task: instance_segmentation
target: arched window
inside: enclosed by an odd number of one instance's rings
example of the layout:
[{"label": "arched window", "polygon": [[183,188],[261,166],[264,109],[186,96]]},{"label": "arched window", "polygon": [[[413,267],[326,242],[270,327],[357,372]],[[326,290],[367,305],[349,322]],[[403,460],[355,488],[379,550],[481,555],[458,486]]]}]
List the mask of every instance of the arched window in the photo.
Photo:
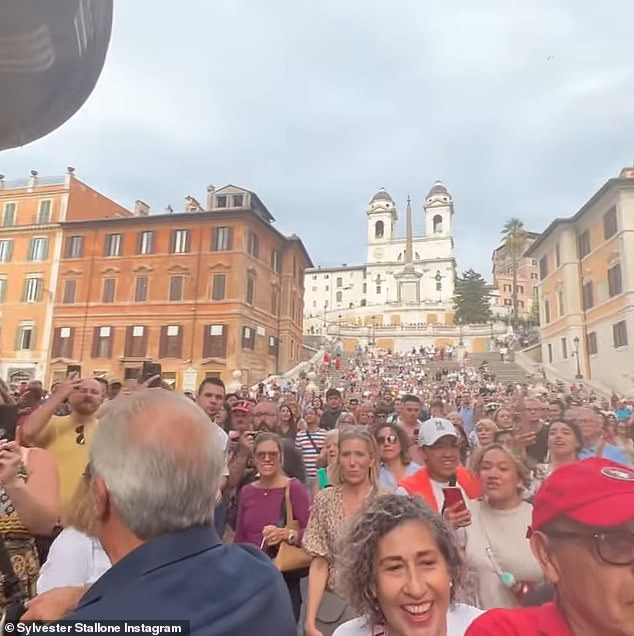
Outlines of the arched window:
[{"label": "arched window", "polygon": [[422,260],[420,258],[420,256],[418,252],[417,252],[415,252],[415,256],[414,257],[416,261]]},{"label": "arched window", "polygon": [[399,261],[403,260],[402,259],[403,254],[401,253],[399,253],[398,256],[397,260]]},{"label": "arched window", "polygon": [[441,290],[442,292],[442,276],[439,270],[437,270],[434,279],[436,282],[436,290],[440,292]]},{"label": "arched window", "polygon": [[384,236],[384,223],[381,219],[375,223],[375,238],[383,238]]},{"label": "arched window", "polygon": [[443,229],[443,219],[441,215],[438,214],[434,216],[433,221],[433,232],[434,234],[438,233],[442,233]]},{"label": "arched window", "polygon": [[337,292],[336,295],[336,301],[337,303],[341,303],[342,301],[342,292]]}]

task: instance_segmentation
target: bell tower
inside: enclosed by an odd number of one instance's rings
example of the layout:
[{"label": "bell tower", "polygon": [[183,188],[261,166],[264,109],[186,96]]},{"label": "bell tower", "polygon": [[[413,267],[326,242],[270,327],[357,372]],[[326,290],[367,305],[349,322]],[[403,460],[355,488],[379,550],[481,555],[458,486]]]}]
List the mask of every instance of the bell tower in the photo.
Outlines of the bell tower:
[{"label": "bell tower", "polygon": [[424,208],[425,212],[425,220],[426,236],[431,237],[452,237],[452,231],[453,213],[454,213],[452,197],[442,182],[436,181],[427,195]]},{"label": "bell tower", "polygon": [[398,218],[396,207],[392,198],[386,190],[382,188],[373,196],[366,212],[368,219],[368,257],[367,262],[374,262],[383,260],[383,246],[388,245],[394,236],[396,222]]}]

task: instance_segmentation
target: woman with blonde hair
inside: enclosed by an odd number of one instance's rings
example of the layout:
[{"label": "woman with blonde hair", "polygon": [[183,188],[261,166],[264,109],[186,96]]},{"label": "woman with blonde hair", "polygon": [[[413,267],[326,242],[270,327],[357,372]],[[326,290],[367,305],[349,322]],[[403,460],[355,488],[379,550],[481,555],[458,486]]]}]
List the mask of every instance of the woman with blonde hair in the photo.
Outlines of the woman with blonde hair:
[{"label": "woman with blonde hair", "polygon": [[37,584],[37,593],[41,594],[51,589],[63,587],[84,587],[92,584],[111,567],[111,563],[96,536],[97,530],[93,496],[90,487],[90,472],[89,467],[75,489],[64,520],[64,528],[52,543],[47,560],[41,568]]},{"label": "woman with blonde hair", "polygon": [[326,465],[317,468],[316,475],[316,479],[313,485],[313,496],[315,496],[319,490],[332,486],[336,479],[335,473],[339,449],[338,450],[339,429],[335,428],[328,431],[325,436],[324,443],[321,454],[317,461],[317,464],[325,460]]},{"label": "woman with blonde hair", "polygon": [[348,426],[339,430],[338,456],[333,475],[333,486],[319,491],[315,497],[304,536],[303,547],[313,558],[309,570],[305,632],[306,636],[330,636],[341,623],[355,616],[347,606],[345,601],[337,594],[335,586],[337,564],[335,558],[337,546],[344,527],[378,491],[379,471],[379,453],[375,439],[365,426]]},{"label": "woman with blonde hair", "polygon": [[355,416],[352,412],[347,411],[343,411],[337,419],[335,424],[335,428],[341,428],[345,426],[353,426],[357,425],[357,422]]}]

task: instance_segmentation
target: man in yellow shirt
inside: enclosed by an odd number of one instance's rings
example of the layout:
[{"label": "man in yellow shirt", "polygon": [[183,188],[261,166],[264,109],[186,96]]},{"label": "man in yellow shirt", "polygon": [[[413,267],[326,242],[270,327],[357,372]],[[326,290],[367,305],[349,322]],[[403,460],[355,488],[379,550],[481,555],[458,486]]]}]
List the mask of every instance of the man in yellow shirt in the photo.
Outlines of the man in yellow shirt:
[{"label": "man in yellow shirt", "polygon": [[[49,400],[30,414],[21,428],[22,439],[25,444],[44,448],[51,452],[57,462],[60,478],[62,511],[66,508],[79,480],[84,472],[89,460],[89,443],[94,428],[97,422],[96,414],[105,396],[100,382],[93,379],[81,379],[72,374],[67,380],[61,382]],[[70,414],[66,416],[56,416],[55,412],[67,398],[70,406]]]}]

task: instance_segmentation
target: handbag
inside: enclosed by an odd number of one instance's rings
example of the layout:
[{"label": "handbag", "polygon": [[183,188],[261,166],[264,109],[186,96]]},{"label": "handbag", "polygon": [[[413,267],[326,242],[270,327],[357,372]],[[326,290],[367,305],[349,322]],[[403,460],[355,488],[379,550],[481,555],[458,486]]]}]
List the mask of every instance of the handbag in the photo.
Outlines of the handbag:
[{"label": "handbag", "polygon": [[26,611],[25,604],[27,600],[27,596],[23,591],[19,581],[16,575],[5,543],[1,533],[0,536],[0,571],[3,577],[2,587],[5,599],[5,606],[0,619],[0,633],[3,635],[12,633],[14,629],[5,630],[5,625],[17,622]]},{"label": "handbag", "polygon": [[[276,555],[273,560],[276,567],[282,572],[287,572],[308,567],[312,559],[303,549],[302,547],[289,544],[284,541],[279,544],[279,548]],[[290,494],[290,478],[286,486],[282,505],[284,522],[280,527],[284,527],[298,534],[299,530],[299,522],[294,518],[292,504]],[[262,550],[265,546],[265,541],[263,540],[261,546]]]}]

